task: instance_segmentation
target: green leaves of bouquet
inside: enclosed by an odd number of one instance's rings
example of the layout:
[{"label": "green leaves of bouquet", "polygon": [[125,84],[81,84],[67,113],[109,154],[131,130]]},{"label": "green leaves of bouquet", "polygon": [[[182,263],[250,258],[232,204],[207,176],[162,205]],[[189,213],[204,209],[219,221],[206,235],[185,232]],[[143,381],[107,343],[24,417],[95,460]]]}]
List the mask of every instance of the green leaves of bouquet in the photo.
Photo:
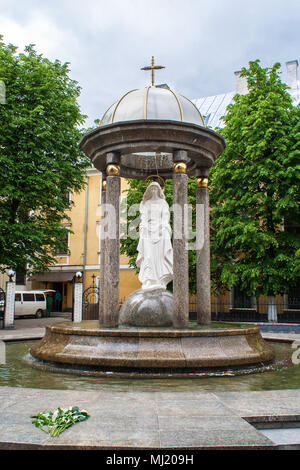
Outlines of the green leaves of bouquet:
[{"label": "green leaves of bouquet", "polygon": [[76,406],[74,407],[70,407],[66,409],[59,408],[53,412],[52,411],[40,412],[35,416],[30,416],[33,420],[31,423],[53,437],[55,437],[62,433],[64,430],[76,423],[87,420],[90,416],[85,410],[81,410]]}]

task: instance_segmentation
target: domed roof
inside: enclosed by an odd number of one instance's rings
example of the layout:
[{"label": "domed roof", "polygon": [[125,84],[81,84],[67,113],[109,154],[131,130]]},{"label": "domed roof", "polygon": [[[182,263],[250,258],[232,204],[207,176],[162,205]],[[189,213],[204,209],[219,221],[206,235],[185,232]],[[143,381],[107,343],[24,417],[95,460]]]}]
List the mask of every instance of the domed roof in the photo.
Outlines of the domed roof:
[{"label": "domed roof", "polygon": [[148,119],[151,120],[170,120],[198,124],[196,125],[205,126],[204,121],[197,107],[187,98],[171,90],[167,87],[151,86],[144,89],[138,89],[131,91],[126,94],[117,102],[112,105],[105,113],[100,123],[100,126],[122,121],[128,121]]}]

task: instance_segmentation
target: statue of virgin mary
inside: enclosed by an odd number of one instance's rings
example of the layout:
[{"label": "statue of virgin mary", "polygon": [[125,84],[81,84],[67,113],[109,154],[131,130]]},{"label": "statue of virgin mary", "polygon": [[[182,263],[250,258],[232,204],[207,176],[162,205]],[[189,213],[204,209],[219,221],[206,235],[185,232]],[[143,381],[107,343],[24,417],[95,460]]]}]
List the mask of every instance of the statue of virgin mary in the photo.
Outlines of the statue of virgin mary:
[{"label": "statue of virgin mary", "polygon": [[170,211],[163,192],[160,186],[157,182],[152,182],[145,192],[143,199],[140,205],[141,222],[139,226],[140,237],[138,245],[138,255],[136,263],[140,270],[139,275],[139,279],[142,284],[142,289],[146,291],[152,291],[160,289],[166,290],[167,285],[173,278],[173,250],[171,242]]}]

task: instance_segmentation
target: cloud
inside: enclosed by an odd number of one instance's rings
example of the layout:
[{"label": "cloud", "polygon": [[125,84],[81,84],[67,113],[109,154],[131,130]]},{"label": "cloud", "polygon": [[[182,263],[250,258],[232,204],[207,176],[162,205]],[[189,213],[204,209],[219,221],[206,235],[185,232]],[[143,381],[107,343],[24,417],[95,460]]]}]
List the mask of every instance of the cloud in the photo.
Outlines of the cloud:
[{"label": "cloud", "polygon": [[[59,29],[51,20],[47,19],[44,15],[37,12],[34,12],[30,20],[22,24],[13,19],[8,17],[4,17],[0,14],[1,31],[4,35],[5,42],[9,42],[18,46],[22,51],[28,43],[36,44],[39,51],[42,51],[45,56],[49,56],[56,57],[59,52],[59,48],[65,41],[70,40],[70,32],[66,33],[63,29]],[[71,39],[77,41],[76,36]]]},{"label": "cloud", "polygon": [[158,63],[167,67],[156,75],[158,83],[167,83],[177,91],[192,99],[232,90],[234,86],[234,72],[252,60],[261,58],[263,65],[270,66],[277,61],[283,62],[298,58],[298,27],[300,12],[300,0],[286,0],[284,6],[280,0],[183,0],[89,0],[52,0],[36,1],[2,0],[0,14],[0,34],[4,34],[4,40],[23,48],[25,44],[35,43],[37,51],[52,59],[71,62],[71,76],[78,81],[82,88],[81,104],[83,112],[89,115],[89,123],[101,116],[110,105],[129,90],[146,86],[151,82],[149,74],[138,69],[150,63],[152,54]]}]

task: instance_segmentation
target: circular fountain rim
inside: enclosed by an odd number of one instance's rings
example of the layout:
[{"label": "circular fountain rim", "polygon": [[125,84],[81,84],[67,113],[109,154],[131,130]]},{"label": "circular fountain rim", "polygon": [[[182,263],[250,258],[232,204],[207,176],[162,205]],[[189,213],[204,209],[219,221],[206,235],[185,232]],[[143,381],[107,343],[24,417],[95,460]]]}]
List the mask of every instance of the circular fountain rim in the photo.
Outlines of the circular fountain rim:
[{"label": "circular fountain rim", "polygon": [[[212,322],[211,326],[203,326],[195,324],[197,327],[196,329],[191,322],[191,328],[185,329],[178,329],[167,327],[138,327],[121,325],[117,328],[109,328],[101,326],[97,320],[87,320],[79,323],[61,322],[54,325],[47,326],[46,329],[54,333],[69,335],[76,335],[84,336],[88,335],[95,336],[107,336],[130,337],[166,337],[171,338],[215,336],[229,336],[250,334],[257,334],[259,331],[259,326],[248,324],[243,325],[224,322],[221,326],[219,322]],[[218,325],[218,328],[213,328],[214,325]]]},{"label": "circular fountain rim", "polygon": [[123,328],[100,328],[97,321],[87,321],[79,324],[61,323],[47,327],[46,334],[41,342],[31,348],[32,357],[47,363],[57,363],[72,366],[85,366],[97,368],[101,371],[147,371],[151,373],[162,370],[186,372],[225,367],[232,367],[266,363],[272,361],[274,357],[273,348],[264,341],[257,326],[242,327],[238,325],[233,328],[217,329],[198,327],[198,329],[174,330],[166,327],[162,328],[129,327]]}]

